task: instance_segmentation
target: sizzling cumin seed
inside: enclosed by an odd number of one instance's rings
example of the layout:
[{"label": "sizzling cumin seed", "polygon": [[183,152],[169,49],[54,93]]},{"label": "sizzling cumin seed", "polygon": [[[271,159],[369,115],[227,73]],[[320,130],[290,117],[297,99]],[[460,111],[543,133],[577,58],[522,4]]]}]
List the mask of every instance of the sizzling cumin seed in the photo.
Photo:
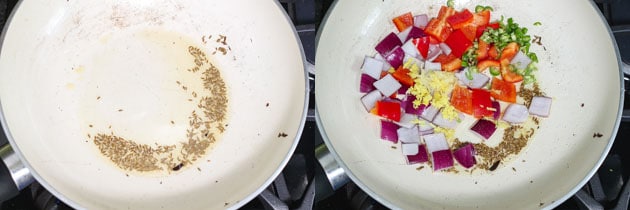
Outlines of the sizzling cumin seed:
[{"label": "sizzling cumin seed", "polygon": [[[199,159],[206,153],[211,144],[216,141],[215,133],[224,131],[224,126],[226,120],[227,104],[228,103],[226,86],[218,69],[208,61],[207,56],[198,48],[189,45],[188,51],[194,58],[194,67],[185,71],[195,73],[200,72],[202,81],[204,93],[193,92],[200,97],[198,105],[191,112],[187,131],[184,140],[174,145],[156,145],[139,144],[130,139],[125,139],[112,133],[98,133],[93,136],[93,141],[101,153],[122,170],[144,172],[161,170],[166,171],[177,171]],[[175,82],[185,90],[188,88],[179,81]],[[111,124],[107,128],[112,129]]]}]

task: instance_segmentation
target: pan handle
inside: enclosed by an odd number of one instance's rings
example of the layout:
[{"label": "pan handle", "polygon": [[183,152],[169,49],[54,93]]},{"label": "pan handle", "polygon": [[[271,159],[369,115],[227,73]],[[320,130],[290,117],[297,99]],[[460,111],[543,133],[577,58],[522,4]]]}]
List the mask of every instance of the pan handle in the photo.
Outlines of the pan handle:
[{"label": "pan handle", "polygon": [[19,157],[14,152],[9,144],[6,144],[0,147],[0,164],[0,202],[5,201],[18,195],[19,191],[30,185],[34,180],[28,168],[23,165]]}]

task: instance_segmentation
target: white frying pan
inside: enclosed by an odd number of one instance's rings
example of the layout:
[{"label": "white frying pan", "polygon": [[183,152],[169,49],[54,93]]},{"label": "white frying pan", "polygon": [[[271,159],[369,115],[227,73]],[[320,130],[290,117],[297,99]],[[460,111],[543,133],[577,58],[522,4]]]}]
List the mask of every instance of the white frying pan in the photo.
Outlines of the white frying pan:
[{"label": "white frying pan", "polygon": [[[99,209],[203,209],[238,208],[259,194],[279,173],[295,149],[304,124],[308,89],[301,45],[291,24],[278,2],[241,0],[225,1],[189,0],[185,1],[153,0],[87,1],[54,1],[34,0],[20,2],[5,30],[0,56],[0,96],[2,112],[2,124],[13,148],[29,168],[36,179],[63,201],[76,208]],[[192,109],[203,115],[197,106],[201,97],[217,93],[204,89],[201,72],[208,68],[209,62],[218,68],[227,90],[227,116],[222,122],[225,130],[196,161],[151,172],[123,170],[100,152],[94,141],[95,134],[110,134],[155,148],[159,145],[180,145],[186,141]],[[196,66],[193,56],[189,53],[189,45],[198,48],[206,55],[208,62],[203,61],[201,70],[194,73],[186,70]],[[210,129],[219,129],[214,123]],[[221,35],[227,39],[217,41]]]},{"label": "white frying pan", "polygon": [[[321,29],[317,47],[316,68],[316,100],[320,127],[325,134],[325,142],[350,177],[365,191],[380,202],[391,208],[412,209],[520,209],[553,208],[568,198],[587,182],[603,160],[612,144],[617,131],[623,94],[622,79],[616,46],[603,19],[591,1],[558,0],[550,1],[540,0],[518,1],[483,0],[479,1],[455,0],[455,9],[467,8],[472,9],[477,5],[488,5],[494,7],[493,18],[512,17],[523,26],[528,26],[530,34],[541,36],[546,50],[533,43],[531,50],[537,52],[540,60],[537,75],[542,90],[554,99],[550,118],[542,120],[540,128],[528,145],[513,161],[505,163],[493,172],[462,173],[458,174],[439,172],[435,173],[430,169],[416,170],[417,166],[407,166],[400,150],[390,148],[391,143],[379,140],[379,120],[365,111],[359,99],[360,66],[365,55],[373,55],[376,42],[395,29],[391,21],[393,17],[409,11],[415,14],[427,13],[435,17],[441,5],[445,5],[447,1],[422,1],[338,0]],[[541,22],[542,26],[534,27],[533,22]],[[601,138],[593,137],[597,132],[602,134]]]}]

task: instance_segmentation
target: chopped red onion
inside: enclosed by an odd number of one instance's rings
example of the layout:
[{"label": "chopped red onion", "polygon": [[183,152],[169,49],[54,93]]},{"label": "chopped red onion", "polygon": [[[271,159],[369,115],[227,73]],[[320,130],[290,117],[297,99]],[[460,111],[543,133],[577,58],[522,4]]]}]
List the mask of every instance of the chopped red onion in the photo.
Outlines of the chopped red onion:
[{"label": "chopped red onion", "polygon": [[420,121],[419,126],[418,124],[419,133],[422,137],[423,136],[435,133],[434,132],[434,128],[433,125],[429,122],[423,119],[419,119]]},{"label": "chopped red onion", "polygon": [[413,26],[415,27],[411,27],[411,29],[405,41],[409,41],[409,40],[417,38],[421,38],[427,36],[427,34],[420,28]]},{"label": "chopped red onion", "polygon": [[374,59],[381,61],[382,61],[383,64],[382,71],[387,71],[391,68],[393,67],[385,60],[385,59],[381,54],[377,53],[376,53],[374,57]]},{"label": "chopped red onion", "polygon": [[426,106],[425,105],[421,105],[416,108],[413,107],[413,101],[417,100],[416,99],[416,97],[412,95],[408,95],[406,99],[402,101],[401,105],[405,112],[411,114],[417,115],[421,115],[423,112]]},{"label": "chopped red onion", "polygon": [[433,70],[440,71],[441,69],[441,63],[437,62],[433,62],[427,61],[424,64],[424,69],[427,70]]},{"label": "chopped red onion", "polygon": [[396,46],[390,53],[384,56],[384,57],[389,64],[394,68],[397,68],[403,64],[403,61],[405,54],[404,50],[399,46]]},{"label": "chopped red onion", "polygon": [[443,169],[447,169],[453,167],[454,163],[453,157],[451,152],[449,148],[446,150],[436,151],[431,153],[432,155],[432,159],[433,167],[434,171],[438,171]]},{"label": "chopped red onion", "polygon": [[390,96],[398,91],[398,89],[402,87],[402,85],[390,74],[388,74],[379,80],[373,83],[374,87],[379,90],[382,94],[386,96]]},{"label": "chopped red onion", "polygon": [[401,94],[406,95],[406,93],[410,87],[406,85],[400,84],[402,85],[401,88],[398,89],[397,94]]},{"label": "chopped red onion", "polygon": [[406,156],[407,158],[407,162],[409,165],[414,164],[427,162],[428,160],[428,153],[427,153],[425,145],[418,145],[418,152],[416,155]]},{"label": "chopped red onion", "polygon": [[517,69],[525,69],[532,61],[526,54],[519,50],[517,54],[515,56],[511,61],[510,63],[516,66]]},{"label": "chopped red onion", "polygon": [[481,88],[482,88],[489,82],[490,78],[486,75],[482,73],[475,72],[471,72],[472,80],[467,77],[466,75],[468,71],[468,68],[466,68],[461,71],[457,72],[455,75],[461,83],[462,84],[468,87],[476,89]]},{"label": "chopped red onion", "polygon": [[447,150],[449,150],[449,145],[444,134],[442,133],[433,133],[435,134],[430,134],[423,136],[423,138],[427,147],[428,152],[431,153],[438,151]]},{"label": "chopped red onion", "polygon": [[[409,56],[410,57],[417,57],[419,56],[419,52],[415,45],[413,44],[411,40],[408,41],[404,43],[401,48],[405,53],[405,57]],[[405,60],[406,62],[406,59]]]},{"label": "chopped red onion", "polygon": [[417,57],[413,57],[408,54],[405,54],[404,60],[404,64],[410,63],[419,67],[423,65],[423,62],[417,58],[421,57],[419,53]]},{"label": "chopped red onion", "polygon": [[454,159],[461,165],[466,168],[470,168],[476,164],[476,160],[475,158],[476,152],[473,146],[474,145],[469,143],[464,146],[458,149],[453,152]]},{"label": "chopped red onion", "polygon": [[447,55],[451,54],[451,49],[448,45],[444,43],[440,43],[439,46],[443,54]]},{"label": "chopped red onion", "polygon": [[547,97],[535,96],[537,97],[533,97],[529,108],[529,113],[542,117],[548,117],[550,112],[552,102],[551,98]]},{"label": "chopped red onion", "polygon": [[403,143],[420,143],[420,136],[418,132],[418,128],[415,126],[410,128],[401,127],[398,129],[397,130],[398,140],[402,142]]},{"label": "chopped red onion", "polygon": [[413,27],[408,27],[402,31],[401,32],[397,34],[397,36],[402,43],[404,43],[409,39],[407,38]]},{"label": "chopped red onion", "polygon": [[495,132],[497,128],[495,123],[491,121],[483,119],[479,119],[471,128],[472,131],[482,137],[486,140],[490,138]]},{"label": "chopped red onion", "polygon": [[494,114],[493,116],[494,120],[499,120],[499,119],[501,115],[501,106],[499,102],[497,101],[492,101],[492,107],[495,109]]},{"label": "chopped red onion", "polygon": [[504,112],[502,119],[505,121],[512,123],[521,123],[525,122],[529,115],[528,109],[524,105],[518,104],[510,104],[506,109]]},{"label": "chopped red onion", "polygon": [[445,119],[441,111],[435,117],[432,122],[436,125],[444,128],[455,129],[459,123],[457,122],[463,120],[464,116],[463,114],[459,114],[458,112],[458,119],[449,120]]},{"label": "chopped red onion", "polygon": [[420,15],[418,15],[414,17],[414,26],[419,28],[424,29],[428,23],[429,19],[428,20],[428,15],[424,14]]},{"label": "chopped red onion", "polygon": [[383,98],[380,91],[376,90],[373,91],[365,95],[361,98],[361,101],[366,110],[369,112],[373,109],[376,103]]},{"label": "chopped red onion", "polygon": [[417,155],[419,151],[419,144],[417,143],[402,143],[401,146],[402,154],[406,156],[410,156]]},{"label": "chopped red onion", "polygon": [[432,61],[436,58],[441,54],[442,54],[442,51],[438,44],[430,44],[429,47],[429,51],[427,55],[427,61]]},{"label": "chopped red onion", "polygon": [[430,122],[432,122],[435,118],[437,114],[439,111],[440,110],[433,106],[429,106],[427,107],[426,107],[421,115],[422,118]]},{"label": "chopped red onion", "polygon": [[375,79],[380,79],[381,74],[383,66],[383,62],[371,57],[367,56],[365,56],[362,67],[361,68],[363,73],[368,75]]},{"label": "chopped red onion", "polygon": [[373,85],[374,82],[377,81],[377,80],[366,74],[362,74],[361,76],[360,87],[360,92],[363,93],[367,93],[372,91],[376,89]]},{"label": "chopped red onion", "polygon": [[395,144],[398,143],[398,138],[397,131],[399,127],[399,126],[392,122],[384,120],[381,120],[381,139],[389,141]]},{"label": "chopped red onion", "polygon": [[397,47],[401,46],[403,44],[402,43],[396,34],[392,32],[383,39],[374,49],[384,57],[388,57],[385,55],[387,55]]},{"label": "chopped red onion", "polygon": [[414,126],[414,121],[418,119],[417,115],[410,114],[406,113],[403,113],[399,122],[396,122],[399,126],[407,128],[410,128]]}]

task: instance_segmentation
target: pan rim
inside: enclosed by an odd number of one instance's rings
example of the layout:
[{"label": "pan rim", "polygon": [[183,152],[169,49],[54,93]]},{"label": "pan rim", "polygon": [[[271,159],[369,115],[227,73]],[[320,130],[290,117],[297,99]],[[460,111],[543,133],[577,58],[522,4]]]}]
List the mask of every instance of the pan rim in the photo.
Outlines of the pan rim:
[{"label": "pan rim", "polygon": [[[600,167],[610,151],[617,135],[621,121],[621,117],[623,110],[624,97],[625,89],[623,79],[624,81],[624,75],[622,69],[622,63],[618,46],[613,34],[604,17],[593,1],[589,1],[591,8],[595,10],[601,22],[605,25],[609,36],[612,42],[616,57],[619,76],[619,98],[617,114],[611,135],[603,152],[593,167],[582,180],[563,196],[543,207],[542,209],[553,209],[570,198],[587,183]],[[369,195],[370,197],[389,208],[394,209],[402,209],[391,202],[379,196],[374,190],[370,188],[355,175],[337,153],[324,128],[322,120],[317,107],[317,103],[316,101],[315,110],[315,117],[318,128],[324,142],[339,165],[353,182]],[[318,46],[319,40],[329,18],[339,1],[334,1],[324,17],[316,36],[316,46]]]},{"label": "pan rim", "polygon": [[[284,158],[277,167],[275,171],[254,191],[226,209],[237,209],[243,206],[252,200],[260,194],[277,178],[288,163],[295,151],[301,138],[306,121],[308,110],[310,88],[308,72],[306,68],[306,58],[302,42],[296,29],[293,25],[291,20],[279,1],[273,0],[273,2],[284,17],[285,23],[289,25],[297,42],[300,53],[300,58],[302,62],[302,69],[304,76],[304,95],[302,112],[299,125],[292,143]],[[0,98],[0,125],[4,132],[11,147],[24,165],[35,179],[40,184],[57,198],[70,206],[77,209],[86,209],[86,208],[68,197],[57,190],[44,179],[31,165],[25,158],[8,128],[2,107],[2,102]],[[0,36],[0,53],[5,40],[8,29],[13,22],[13,19],[16,13],[20,8],[24,0],[19,0],[10,14]]]}]

